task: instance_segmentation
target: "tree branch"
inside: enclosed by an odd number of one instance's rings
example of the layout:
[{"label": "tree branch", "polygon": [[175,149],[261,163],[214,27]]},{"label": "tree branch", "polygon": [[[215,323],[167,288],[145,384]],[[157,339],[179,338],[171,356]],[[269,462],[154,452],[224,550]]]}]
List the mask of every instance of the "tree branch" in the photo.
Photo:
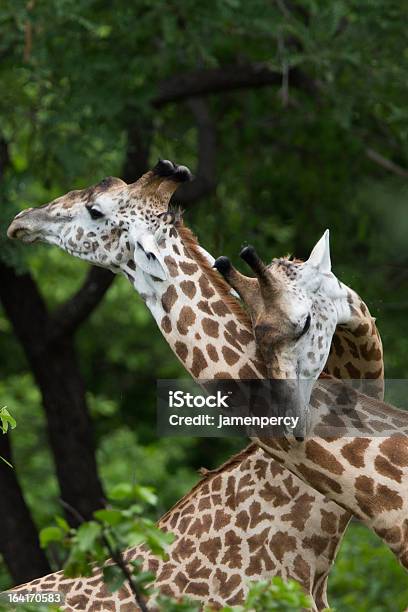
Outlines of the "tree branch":
[{"label": "tree branch", "polygon": [[149,155],[150,145],[152,138],[152,123],[147,119],[142,121],[139,117],[139,111],[128,109],[127,113],[128,117],[126,128],[128,138],[127,143],[126,155],[123,168],[122,177],[125,182],[131,183],[137,180],[142,174],[146,172],[149,166]]},{"label": "tree branch", "polygon": [[408,178],[408,170],[402,167],[391,160],[386,158],[376,151],[370,148],[366,148],[365,152],[367,157],[372,161],[386,170],[404,178]]},{"label": "tree branch", "polygon": [[53,341],[63,336],[74,334],[78,327],[86,320],[103,298],[110,287],[114,279],[114,274],[108,270],[96,267],[91,267],[83,284],[78,291],[55,311],[51,318],[51,326],[49,339]]},{"label": "tree branch", "polygon": [[[263,64],[238,64],[225,66],[214,69],[203,69],[174,76],[159,83],[157,96],[153,100],[153,106],[159,108],[169,103],[183,100],[194,97],[200,97],[211,94],[246,88],[255,88],[269,86],[281,86],[282,80],[282,75],[280,71],[273,70]],[[318,84],[299,69],[294,68],[289,71],[291,86],[305,91],[316,96],[319,92]]]},{"label": "tree branch", "polygon": [[193,182],[182,184],[176,193],[174,198],[175,202],[185,205],[192,203],[214,191],[216,186],[216,130],[208,109],[207,105],[203,99],[195,98],[188,101],[187,103],[194,116],[198,131],[198,164]]},{"label": "tree branch", "polygon": [[138,587],[134,580],[132,575],[127,566],[123,558],[122,552],[117,548],[112,547],[110,543],[109,538],[104,533],[102,536],[105,545],[110,554],[113,561],[119,568],[124,576],[135,599],[137,604],[142,612],[148,612],[148,608],[144,599],[140,592]]},{"label": "tree branch", "polygon": [[[129,587],[133,594],[141,612],[149,612],[144,599],[139,591],[138,586],[134,581],[131,573],[128,568],[121,551],[118,547],[113,547],[104,530],[102,532],[102,540],[111,557],[111,560],[118,566],[128,583]],[[79,524],[84,523],[86,519],[78,512],[78,510],[65,501],[60,498],[61,505],[71,513],[75,517]]]}]

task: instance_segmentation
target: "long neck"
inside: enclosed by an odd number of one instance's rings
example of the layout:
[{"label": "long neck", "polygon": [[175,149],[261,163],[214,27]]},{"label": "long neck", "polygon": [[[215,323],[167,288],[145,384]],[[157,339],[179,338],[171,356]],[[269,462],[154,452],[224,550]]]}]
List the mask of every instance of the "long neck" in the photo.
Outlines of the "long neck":
[{"label": "long neck", "polygon": [[[348,521],[348,514],[316,491],[306,494],[297,485],[297,478],[289,474],[260,448],[252,444],[221,467],[209,473],[159,521],[159,527],[176,535],[168,550],[168,560],[159,559],[141,545],[126,551],[125,558],[128,563],[137,559],[143,561],[143,569],[153,572],[156,577],[154,586],[164,593],[177,598],[186,595],[216,607],[242,604],[247,594],[249,581],[267,580],[277,575],[285,579],[297,579],[314,602],[316,611],[328,607],[325,593],[328,574]],[[93,609],[90,604],[93,594],[98,594],[98,605],[104,609],[136,609],[132,594],[126,586],[112,594],[104,587],[100,570],[96,570],[90,578],[68,579],[58,572],[14,589],[37,592],[43,590],[57,590],[66,594],[66,605],[76,609]]]},{"label": "long neck", "polygon": [[[257,353],[254,339],[247,321],[239,307],[228,294],[228,289],[215,275],[199,252],[193,239],[185,228],[179,228],[166,242],[162,252],[169,271],[170,281],[162,283],[156,283],[151,297],[146,301],[170,345],[190,373],[196,378],[260,378],[265,371]],[[348,299],[350,314],[348,320],[338,327],[326,370],[336,377],[370,379],[378,381],[377,396],[382,395],[383,365],[381,341],[372,318],[366,306],[353,291],[349,290]],[[350,494],[353,481],[349,465],[341,472],[345,483],[335,494],[334,500],[348,510],[358,514],[358,496]],[[298,472],[290,454],[281,449],[274,457],[309,485],[319,490],[319,483],[309,475]],[[364,465],[374,486],[384,487],[383,477],[372,462]],[[388,523],[390,515],[383,514],[378,520],[366,519],[379,535]],[[337,462],[344,463],[342,447],[333,447]],[[305,458],[309,448],[306,444],[303,449]]]},{"label": "long neck", "polygon": [[[304,442],[298,443],[285,440],[258,440],[262,447],[290,471],[356,516],[377,533],[396,555],[403,566],[408,568],[408,540],[406,536],[408,528],[408,416],[406,412],[354,391],[339,383],[337,389],[330,388],[330,380],[327,385],[320,381],[315,387],[311,403],[318,415],[310,437]],[[349,437],[356,428],[360,434]],[[330,406],[339,406],[335,412]]]},{"label": "long neck", "polygon": [[164,281],[148,279],[138,270],[130,275],[131,282],[143,298],[154,317],[164,337],[180,361],[195,379],[233,378],[237,379],[260,378],[265,377],[265,368],[256,347],[249,319],[235,298],[230,296],[228,287],[215,270],[210,267],[190,231],[183,226],[172,228],[164,243],[158,246],[168,272],[168,279]]},{"label": "long neck", "polygon": [[384,391],[384,370],[383,351],[381,339],[375,324],[375,320],[371,315],[368,308],[356,292],[342,284],[345,290],[348,312],[345,323],[338,324],[331,345],[330,352],[324,372],[340,379],[359,379],[371,381],[369,387],[371,395],[382,399]]},{"label": "long neck", "polygon": [[[216,603],[234,605],[241,603],[247,594],[248,580],[256,581],[278,575],[286,580],[291,578],[297,580],[310,595],[318,610],[327,607],[326,590],[326,581],[350,516],[332,502],[328,507],[326,499],[315,491],[307,494],[297,486],[299,480],[289,474],[258,446],[251,445],[240,456],[244,459],[237,464],[233,457],[222,467],[207,474],[206,480],[198,485],[201,497],[189,494],[159,522],[162,528],[178,532],[181,538],[174,551],[174,557],[187,548],[200,563],[212,570],[209,575],[210,587],[217,592]],[[188,557],[183,566],[189,567]],[[219,591],[219,583],[226,586]]]}]

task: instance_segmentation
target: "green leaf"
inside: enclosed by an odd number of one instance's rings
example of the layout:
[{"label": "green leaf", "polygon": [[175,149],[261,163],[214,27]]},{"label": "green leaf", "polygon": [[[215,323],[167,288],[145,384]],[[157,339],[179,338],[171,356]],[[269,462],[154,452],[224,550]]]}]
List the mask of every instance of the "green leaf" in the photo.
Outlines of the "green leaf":
[{"label": "green leaf", "polygon": [[119,589],[123,584],[126,578],[121,569],[116,565],[108,565],[103,568],[103,578],[110,591],[113,592]]},{"label": "green leaf", "polygon": [[16,421],[11,415],[8,411],[6,407],[4,407],[0,409],[0,421],[1,425],[0,426],[2,430],[3,433],[7,433],[9,428],[14,429],[16,426]]},{"label": "green leaf", "polygon": [[71,578],[79,576],[92,576],[92,566],[87,557],[87,553],[74,546],[71,550],[68,558],[66,563],[64,567],[64,575]]},{"label": "green leaf", "polygon": [[134,488],[135,497],[142,501],[151,505],[157,505],[157,496],[151,487],[136,485]]},{"label": "green leaf", "polygon": [[63,517],[57,516],[55,517],[55,521],[60,529],[62,529],[67,535],[70,531],[70,527],[66,520]]},{"label": "green leaf", "polygon": [[[188,599],[190,598],[184,597],[177,601],[170,597],[163,595],[159,595],[157,599],[157,609],[162,610],[168,612],[199,612],[202,608],[201,603]],[[214,609],[210,607],[205,607],[204,612],[213,612]],[[239,610],[234,608],[227,609],[232,612],[239,612]]]},{"label": "green leaf", "polygon": [[127,534],[126,538],[126,542],[127,546],[131,547],[135,547],[138,546],[146,541],[146,537],[143,533],[131,531]]},{"label": "green leaf", "polygon": [[135,500],[136,499],[150,505],[157,505],[157,497],[152,488],[139,485],[132,485],[129,483],[119,483],[109,492],[109,498],[115,501]]},{"label": "green leaf", "polygon": [[124,516],[131,519],[142,514],[144,510],[143,506],[142,505],[138,503],[139,504],[133,504],[124,510],[123,511]]},{"label": "green leaf", "polygon": [[102,509],[94,512],[94,517],[98,520],[102,522],[108,523],[109,525],[113,526],[117,525],[123,521],[124,519],[123,513],[119,510],[113,509]]},{"label": "green leaf", "polygon": [[167,552],[166,550],[168,542],[166,541],[165,534],[158,534],[152,533],[147,536],[146,543],[147,545],[154,555],[156,555],[164,559],[167,557]]},{"label": "green leaf", "polygon": [[101,525],[95,521],[91,521],[81,524],[77,531],[75,538],[78,545],[79,550],[85,552],[92,551],[92,548],[99,537],[101,535],[102,529]]},{"label": "green leaf", "polygon": [[119,501],[133,498],[132,492],[133,494],[133,486],[128,483],[120,483],[113,487],[109,494],[110,499]]},{"label": "green leaf", "polygon": [[297,612],[301,609],[311,607],[310,598],[304,593],[302,588],[296,581],[290,580],[286,582],[281,577],[275,576],[271,581],[263,580],[251,584],[245,604],[245,610],[253,610],[266,611],[279,610],[279,612]]},{"label": "green leaf", "polygon": [[49,543],[54,542],[62,542],[64,538],[64,531],[60,527],[54,526],[50,526],[42,529],[39,534],[40,542],[40,546],[45,549]]}]

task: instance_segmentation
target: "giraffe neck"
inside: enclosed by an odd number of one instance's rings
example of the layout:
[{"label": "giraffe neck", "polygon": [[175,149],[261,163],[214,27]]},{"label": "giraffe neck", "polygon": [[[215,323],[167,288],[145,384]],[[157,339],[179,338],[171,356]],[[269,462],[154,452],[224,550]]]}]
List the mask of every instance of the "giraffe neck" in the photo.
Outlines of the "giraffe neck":
[{"label": "giraffe neck", "polygon": [[362,386],[365,391],[369,390],[371,395],[382,399],[384,391],[384,367],[382,342],[373,318],[370,313],[367,306],[353,290],[344,286],[347,291],[347,300],[349,312],[346,322],[338,325],[332,340],[330,351],[324,372],[337,378],[371,381],[369,385]]},{"label": "giraffe neck", "polygon": [[143,273],[137,270],[129,275],[135,289],[140,293],[155,319],[164,337],[178,358],[190,374],[196,379],[233,378],[237,379],[260,378],[265,377],[266,370],[255,343],[249,318],[235,298],[230,295],[229,288],[216,271],[211,268],[190,231],[183,225],[172,227],[165,241],[159,243],[160,253],[168,272],[168,279],[164,281],[147,279]]},{"label": "giraffe neck", "polygon": [[[233,298],[229,294],[229,288],[209,266],[188,229],[181,226],[177,231],[174,227],[163,249],[163,259],[169,271],[170,280],[165,283],[157,283],[155,296],[151,304],[151,309],[167,340],[190,373],[196,378],[234,378],[238,379],[259,378],[265,375],[265,369],[256,350],[256,345],[249,326],[249,321]],[[348,314],[343,323],[337,327],[326,369],[331,376],[376,381],[377,387],[371,390],[374,396],[382,398],[383,389],[383,356],[381,340],[374,322],[366,306],[355,292],[347,288]],[[348,494],[345,488],[345,500],[340,494],[335,500],[353,512],[355,507],[348,505]],[[289,470],[294,469],[284,456],[274,456]],[[371,476],[375,479],[376,471],[374,466],[368,466]],[[314,488],[315,482],[309,482],[300,474],[296,474]]]},{"label": "giraffe neck", "polygon": [[[223,466],[206,474],[200,482],[168,512],[158,521],[162,530],[174,532],[175,539],[168,549],[168,559],[163,560],[156,557],[141,545],[127,550],[124,557],[128,563],[137,559],[143,561],[143,569],[153,572],[156,577],[154,586],[163,593],[178,598],[186,595],[216,608],[242,604],[247,594],[249,581],[267,580],[277,575],[285,579],[296,579],[313,599],[315,611],[329,607],[326,598],[326,581],[349,518],[348,513],[316,491],[305,492],[298,484],[298,479],[286,471],[269,455],[252,443],[247,449],[229,459]],[[13,589],[32,592],[58,590],[66,595],[66,610],[80,609],[89,612],[95,610],[137,610],[132,594],[126,585],[112,594],[103,584],[101,572],[97,569],[90,578],[66,579],[61,571]]]},{"label": "giraffe neck", "polygon": [[[319,411],[311,436],[305,442],[293,443],[286,440],[258,440],[261,446],[290,471],[356,516],[379,535],[394,553],[404,567],[408,568],[408,424],[407,412],[388,405],[381,401],[347,389],[347,409],[343,415],[341,410],[332,415],[329,405],[336,405],[339,390],[335,393],[321,383],[317,383],[311,401]],[[356,428],[356,422],[365,433],[349,438],[350,434],[342,432],[341,427],[349,432]],[[328,434],[323,433],[328,422],[335,425],[335,431]],[[323,395],[323,405],[319,402]]]}]

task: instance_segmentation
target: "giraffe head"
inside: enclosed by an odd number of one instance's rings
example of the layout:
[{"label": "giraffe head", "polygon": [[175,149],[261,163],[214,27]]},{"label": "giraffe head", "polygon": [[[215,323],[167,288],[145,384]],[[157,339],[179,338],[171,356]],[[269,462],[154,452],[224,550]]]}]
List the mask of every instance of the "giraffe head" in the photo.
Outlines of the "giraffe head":
[{"label": "giraffe head", "polygon": [[82,190],[72,191],[43,206],[24,210],[15,217],[8,229],[8,236],[29,243],[40,241],[55,245],[71,254],[89,262],[109,269],[115,272],[130,273],[138,268],[150,275],[160,279],[166,278],[166,271],[157,248],[157,242],[171,219],[168,209],[170,198],[180,183],[191,179],[191,172],[184,166],[178,166],[167,160],[161,160],[152,171],[148,172],[133,184],[127,184],[119,178],[107,177],[97,184]]},{"label": "giraffe head", "polygon": [[285,405],[289,407],[288,411],[299,415],[307,410],[314,381],[318,378],[325,366],[329,354],[331,343],[337,324],[347,322],[350,312],[347,297],[347,288],[339,282],[331,271],[329,235],[328,229],[315,246],[306,262],[284,258],[274,259],[269,266],[265,265],[252,246],[244,247],[240,255],[256,274],[256,278],[247,277],[239,273],[226,257],[219,258],[214,265],[227,281],[240,295],[247,307],[251,317],[256,341],[265,361],[271,379],[285,379],[285,384],[280,385]]}]

